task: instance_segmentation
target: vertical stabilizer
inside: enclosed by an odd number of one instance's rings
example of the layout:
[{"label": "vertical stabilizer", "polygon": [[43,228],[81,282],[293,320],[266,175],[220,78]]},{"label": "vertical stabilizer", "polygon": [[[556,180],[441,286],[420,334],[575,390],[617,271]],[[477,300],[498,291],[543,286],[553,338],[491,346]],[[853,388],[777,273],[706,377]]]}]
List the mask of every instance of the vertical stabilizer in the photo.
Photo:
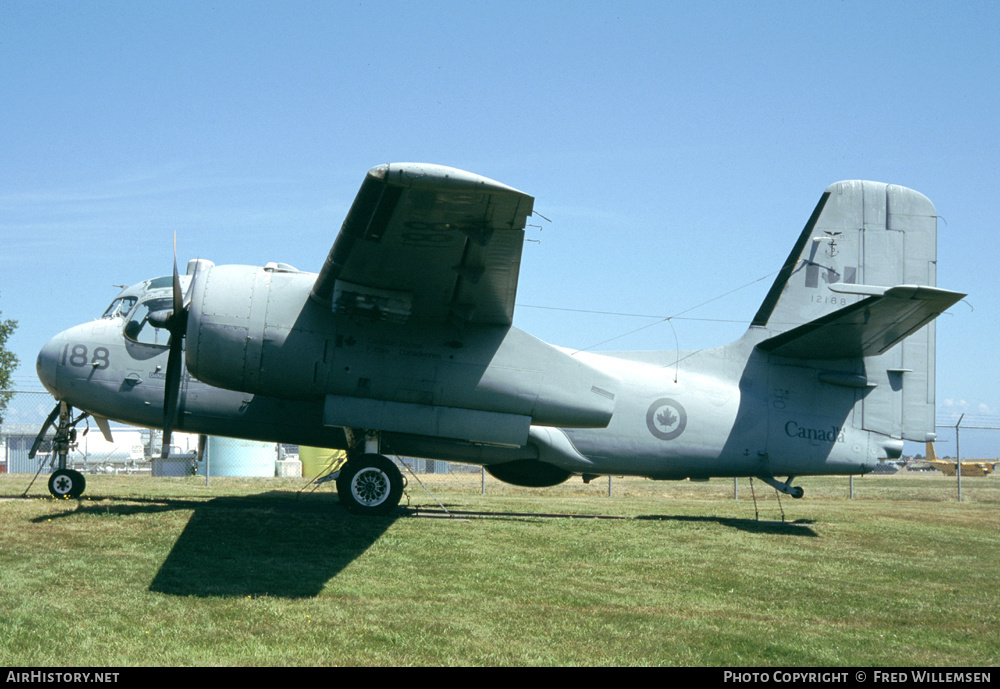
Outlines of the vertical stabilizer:
[{"label": "vertical stabilizer", "polygon": [[904,187],[864,181],[846,181],[833,184],[825,191],[752,322],[776,334],[823,316],[861,299],[861,295],[838,293],[828,289],[832,285],[861,285],[889,287],[905,284],[934,286],[936,282],[936,212],[932,203],[923,195]]},{"label": "vertical stabilizer", "polygon": [[[825,191],[751,324],[766,329],[772,338],[804,324],[813,323],[890,288],[903,285],[935,287],[937,214],[933,205],[924,195],[903,187],[867,181],[844,181],[833,184]],[[883,353],[863,357],[863,371],[869,388],[863,402],[863,428],[899,439],[925,441],[934,437],[935,328],[932,321]]]}]

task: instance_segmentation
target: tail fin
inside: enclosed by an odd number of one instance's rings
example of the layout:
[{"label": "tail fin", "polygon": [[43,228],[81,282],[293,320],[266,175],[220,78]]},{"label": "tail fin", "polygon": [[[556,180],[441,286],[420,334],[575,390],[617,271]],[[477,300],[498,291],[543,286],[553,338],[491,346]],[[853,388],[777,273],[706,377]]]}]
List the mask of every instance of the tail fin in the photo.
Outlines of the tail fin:
[{"label": "tail fin", "polygon": [[773,332],[782,332],[829,314],[839,308],[856,302],[860,298],[832,292],[830,285],[862,285],[892,287],[904,284],[930,286],[936,285],[936,209],[924,195],[903,187],[864,181],[837,182],[826,189],[751,324],[764,327]]},{"label": "tail fin", "polygon": [[759,349],[782,356],[803,359],[860,359],[859,375],[864,377],[863,429],[907,440],[926,441],[934,438],[935,366],[935,332],[932,320],[965,295],[935,288],[937,213],[932,203],[921,194],[903,187],[864,181],[839,182],[827,188],[751,324],[767,330],[771,336],[758,344]]}]

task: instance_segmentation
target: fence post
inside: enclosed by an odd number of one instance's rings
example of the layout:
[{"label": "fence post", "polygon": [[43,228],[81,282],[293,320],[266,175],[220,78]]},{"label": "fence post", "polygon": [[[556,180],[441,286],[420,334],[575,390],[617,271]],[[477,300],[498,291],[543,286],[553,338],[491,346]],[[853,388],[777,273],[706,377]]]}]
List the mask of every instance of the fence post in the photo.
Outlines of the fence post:
[{"label": "fence post", "polygon": [[964,413],[961,414],[959,419],[955,426],[956,440],[956,470],[957,484],[958,502],[962,502],[961,467],[962,464],[961,459],[959,432],[960,425],[964,417]]},{"label": "fence post", "polygon": [[205,434],[198,435],[198,455],[204,460],[205,476],[205,486],[209,488],[211,471],[210,466],[210,454],[208,451],[208,438]]}]

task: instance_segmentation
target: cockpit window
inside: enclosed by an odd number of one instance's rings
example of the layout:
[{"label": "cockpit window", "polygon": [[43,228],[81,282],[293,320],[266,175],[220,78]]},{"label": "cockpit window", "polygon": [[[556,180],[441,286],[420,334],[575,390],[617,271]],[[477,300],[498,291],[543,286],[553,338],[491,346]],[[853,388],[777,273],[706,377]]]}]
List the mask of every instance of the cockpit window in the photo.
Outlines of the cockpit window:
[{"label": "cockpit window", "polygon": [[137,297],[125,297],[114,300],[104,313],[102,319],[109,319],[124,318],[134,306],[137,301]]},{"label": "cockpit window", "polygon": [[142,344],[158,345],[165,346],[169,344],[169,332],[165,329],[155,327],[148,320],[150,314],[155,312],[172,310],[172,298],[151,299],[139,304],[131,314],[125,327],[124,332],[127,338]]}]

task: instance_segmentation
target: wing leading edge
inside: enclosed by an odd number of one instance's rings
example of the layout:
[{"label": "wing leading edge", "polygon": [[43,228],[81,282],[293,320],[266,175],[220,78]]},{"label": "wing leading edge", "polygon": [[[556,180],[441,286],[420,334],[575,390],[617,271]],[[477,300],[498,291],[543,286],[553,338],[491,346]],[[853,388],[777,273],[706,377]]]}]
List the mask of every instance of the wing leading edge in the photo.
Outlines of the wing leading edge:
[{"label": "wing leading edge", "polygon": [[314,285],[311,296],[336,311],[391,322],[406,322],[509,325],[512,319],[526,218],[531,214],[534,199],[520,191],[478,175],[438,165],[403,163],[377,166],[368,172]]}]

